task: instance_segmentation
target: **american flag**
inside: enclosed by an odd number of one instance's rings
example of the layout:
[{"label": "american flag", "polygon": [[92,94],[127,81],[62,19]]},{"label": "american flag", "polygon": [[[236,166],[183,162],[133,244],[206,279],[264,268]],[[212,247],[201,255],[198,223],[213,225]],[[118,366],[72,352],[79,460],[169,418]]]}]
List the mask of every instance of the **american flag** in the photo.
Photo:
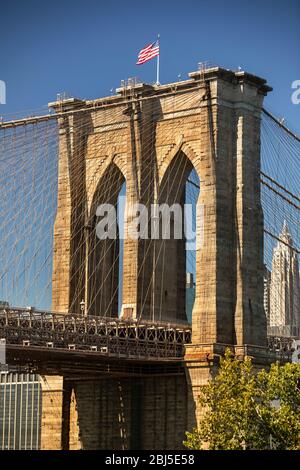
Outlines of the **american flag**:
[{"label": "american flag", "polygon": [[159,55],[159,42],[157,39],[155,42],[148,45],[139,52],[137,64],[138,65],[144,64],[146,62]]}]

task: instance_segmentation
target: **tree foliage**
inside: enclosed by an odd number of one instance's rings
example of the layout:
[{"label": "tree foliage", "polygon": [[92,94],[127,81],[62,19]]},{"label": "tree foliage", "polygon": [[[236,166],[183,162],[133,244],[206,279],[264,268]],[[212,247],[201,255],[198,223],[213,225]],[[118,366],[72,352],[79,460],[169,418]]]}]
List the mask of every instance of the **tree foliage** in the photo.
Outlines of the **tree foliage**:
[{"label": "tree foliage", "polygon": [[184,445],[190,449],[231,450],[258,449],[284,449],[291,450],[300,449],[300,365],[289,363],[282,366],[277,363],[272,365],[268,371],[264,370],[257,371],[249,358],[240,361],[232,357],[230,350],[227,350],[224,358],[221,359],[220,365],[217,375],[206,385],[201,388],[200,404],[206,410],[199,429],[187,433],[187,438]]}]

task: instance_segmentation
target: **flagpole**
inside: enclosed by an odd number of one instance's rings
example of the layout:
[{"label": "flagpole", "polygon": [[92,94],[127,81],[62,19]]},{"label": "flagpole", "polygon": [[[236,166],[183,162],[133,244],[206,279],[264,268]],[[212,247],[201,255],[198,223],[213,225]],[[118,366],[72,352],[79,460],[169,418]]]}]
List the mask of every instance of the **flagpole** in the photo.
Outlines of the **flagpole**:
[{"label": "flagpole", "polygon": [[[160,67],[160,48],[159,50],[159,54],[157,56],[157,74],[156,85],[160,85],[159,77]],[[160,35],[159,33],[157,37],[158,45],[159,47],[159,41]]]}]

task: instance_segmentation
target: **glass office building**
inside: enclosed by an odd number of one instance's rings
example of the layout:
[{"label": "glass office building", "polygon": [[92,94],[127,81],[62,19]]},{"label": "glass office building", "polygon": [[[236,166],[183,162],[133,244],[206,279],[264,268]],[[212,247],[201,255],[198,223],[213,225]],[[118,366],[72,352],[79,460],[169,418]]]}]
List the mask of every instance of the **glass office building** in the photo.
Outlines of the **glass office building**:
[{"label": "glass office building", "polygon": [[41,386],[39,376],[34,374],[13,372],[14,371],[0,371],[0,449],[5,450],[34,450],[40,448],[41,410]]},{"label": "glass office building", "polygon": [[195,285],[193,275],[192,273],[187,273],[186,278],[186,312],[188,323],[192,324],[192,313],[195,300]]}]

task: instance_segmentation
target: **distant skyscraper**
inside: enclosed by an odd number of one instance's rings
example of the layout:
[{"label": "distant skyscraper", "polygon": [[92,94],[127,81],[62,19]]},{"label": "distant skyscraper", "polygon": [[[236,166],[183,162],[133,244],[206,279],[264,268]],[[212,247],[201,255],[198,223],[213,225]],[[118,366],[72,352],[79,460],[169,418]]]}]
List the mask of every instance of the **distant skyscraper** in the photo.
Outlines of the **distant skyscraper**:
[{"label": "distant skyscraper", "polygon": [[41,418],[41,386],[39,376],[34,374],[13,372],[14,371],[5,371],[0,369],[0,450],[35,450],[40,448]]},{"label": "distant skyscraper", "polygon": [[186,273],[186,311],[187,319],[189,323],[192,323],[192,312],[195,300],[195,286],[192,273]]},{"label": "distant skyscraper", "polygon": [[272,269],[270,287],[270,327],[287,327],[291,330],[295,327],[300,327],[300,285],[298,255],[293,248],[293,240],[285,221],[279,238],[284,242],[279,242],[273,252]]},{"label": "distant skyscraper", "polygon": [[265,265],[264,272],[264,308],[267,320],[267,324],[269,327],[270,323],[270,289],[271,277],[271,273]]}]

